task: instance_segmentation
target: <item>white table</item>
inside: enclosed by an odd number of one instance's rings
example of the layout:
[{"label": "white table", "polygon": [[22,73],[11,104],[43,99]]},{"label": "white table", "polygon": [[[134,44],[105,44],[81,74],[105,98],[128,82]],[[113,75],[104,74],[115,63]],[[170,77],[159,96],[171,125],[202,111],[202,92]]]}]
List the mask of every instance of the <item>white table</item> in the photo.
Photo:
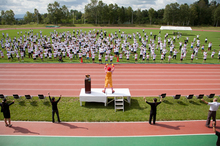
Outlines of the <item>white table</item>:
[{"label": "white table", "polygon": [[115,92],[115,93],[112,94],[112,93],[111,89],[106,89],[106,93],[104,93],[102,92],[103,88],[91,88],[91,94],[86,94],[85,92],[85,88],[82,88],[79,96],[80,100],[80,106],[82,106],[82,102],[101,102],[105,104],[106,107],[107,105],[107,104],[113,101],[113,100],[109,102],[108,101],[108,97],[126,97],[125,101],[129,103],[130,105],[131,103],[131,97],[130,92],[128,88],[114,88]]}]

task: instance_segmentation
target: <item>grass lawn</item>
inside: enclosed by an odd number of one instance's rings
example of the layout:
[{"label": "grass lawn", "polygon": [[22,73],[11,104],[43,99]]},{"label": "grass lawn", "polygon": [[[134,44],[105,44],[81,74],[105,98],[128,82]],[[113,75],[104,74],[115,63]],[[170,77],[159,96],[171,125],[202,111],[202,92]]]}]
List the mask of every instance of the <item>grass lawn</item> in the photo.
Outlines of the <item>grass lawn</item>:
[{"label": "grass lawn", "polygon": [[[211,58],[211,51],[208,51],[208,53],[206,63],[216,64],[220,63],[218,59],[218,53],[220,49],[220,42],[219,44],[220,36],[220,32],[195,31],[189,32],[191,31],[183,31],[182,33],[182,37],[178,40],[176,39],[175,45],[175,49],[179,50],[179,41],[185,42],[184,41],[188,35],[189,39],[189,42],[187,46],[187,50],[188,50],[186,57],[183,61],[183,64],[187,63],[191,63],[190,61],[190,57],[193,51],[190,49],[191,43],[196,36],[196,35],[200,35],[201,44],[200,47],[204,44],[205,46],[205,50],[209,49],[208,48],[208,44],[204,43],[206,36],[208,40],[208,42],[212,42],[213,46],[212,45],[212,50],[215,49],[215,54],[214,58]],[[18,58],[14,58],[14,59],[9,61],[6,54],[6,50],[4,50],[4,58],[0,58],[0,63],[57,63],[59,59],[43,59],[43,62],[39,57],[37,60],[29,59],[27,53],[26,54],[27,56],[21,62],[16,59]],[[1,30],[0,33],[0,38],[3,38],[2,37],[1,33],[4,32],[5,34],[8,33],[10,38],[14,38],[14,36],[19,37],[21,36],[16,33],[22,31],[24,35],[25,31],[29,31],[29,29],[11,29],[9,30]],[[126,27],[122,27],[120,32],[124,31],[126,35],[127,34],[132,34],[138,32],[136,31],[140,32],[143,37],[144,34],[141,29],[126,29]],[[137,63],[162,63],[160,61],[160,51],[156,50],[157,57],[155,62],[153,62],[151,58],[149,62],[144,61],[143,62],[141,58]],[[200,48],[198,55],[198,59],[194,59],[192,63],[203,63],[203,55]],[[119,61],[121,62],[119,63],[135,63],[134,57],[132,53],[130,56],[130,60],[128,61],[126,60],[126,56],[123,56],[123,59]],[[146,29],[145,31],[149,37],[149,40],[154,38],[152,37],[154,36],[150,36],[150,32],[154,34],[158,35],[159,31],[160,30],[151,29],[153,30]],[[173,38],[173,31],[163,31],[162,30],[161,35],[162,40],[163,42],[165,33],[169,33],[169,37]],[[107,34],[118,32],[118,29],[110,29],[106,27],[103,27],[103,31],[107,31]],[[78,59],[69,60],[69,58],[64,58],[64,62],[67,63],[80,63],[80,60]],[[43,35],[48,35],[53,32],[54,29],[42,29]],[[171,60],[170,64],[171,63],[181,63],[180,60],[180,50],[177,55],[177,59],[175,60]],[[72,34],[72,32],[74,28],[70,28],[72,29],[55,29],[59,32],[70,31]],[[168,52],[166,56],[166,59],[162,62],[165,63],[169,63],[167,57],[169,54],[169,47],[166,47],[166,48]],[[198,27],[195,29],[201,30],[205,29],[210,30],[215,29],[211,27],[210,28],[202,27]],[[39,34],[40,29],[34,29],[34,34]],[[92,60],[86,60],[84,57],[84,63],[92,63]],[[89,30],[93,30],[94,28],[90,29],[82,29],[83,32],[87,31],[87,34]],[[117,58],[115,57],[114,56],[113,63],[117,63]],[[98,63],[98,55],[97,53],[95,63]],[[129,43],[133,43],[133,39],[128,39]],[[104,55],[102,59],[102,60],[104,64]],[[157,40],[156,38],[155,44],[157,44]],[[141,45],[140,41],[138,45]],[[139,55],[139,50],[138,52],[138,57]],[[138,40],[137,36],[136,39]]]},{"label": "grass lawn", "polygon": [[[83,106],[80,106],[79,99],[78,97],[63,97],[58,104],[59,111],[61,120],[70,122],[71,121],[96,122],[121,121],[147,121],[149,117],[150,110],[150,106],[146,103],[145,103],[143,98],[139,97],[133,97],[131,100],[131,106],[125,102],[125,113],[121,110],[115,111],[113,101],[106,108],[103,103],[83,103]],[[189,101],[184,98],[186,97],[181,97],[180,100],[175,100],[171,97],[166,97],[164,102],[158,105],[157,112],[157,120],[163,121],[172,120],[203,120],[207,118],[209,106],[194,97],[194,99]],[[32,101],[29,101],[22,97],[22,100],[16,100],[14,104],[10,106],[11,115],[11,119],[15,121],[19,120],[24,121],[51,121],[52,109],[49,99],[45,100],[39,100],[38,97],[34,97]],[[220,120],[220,109],[218,109],[216,118]],[[14,97],[7,97],[8,101],[12,101]],[[148,97],[147,100],[152,101],[154,97]],[[207,97],[203,97],[207,101],[212,101],[212,99],[207,99]],[[3,120],[3,114],[0,114],[0,120]]]}]

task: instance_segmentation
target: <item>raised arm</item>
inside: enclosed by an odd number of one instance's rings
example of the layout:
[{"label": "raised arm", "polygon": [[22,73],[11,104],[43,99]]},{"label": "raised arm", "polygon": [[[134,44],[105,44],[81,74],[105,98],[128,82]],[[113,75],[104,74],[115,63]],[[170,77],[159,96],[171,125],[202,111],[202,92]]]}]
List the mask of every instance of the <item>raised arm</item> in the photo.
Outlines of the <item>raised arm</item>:
[{"label": "raised arm", "polygon": [[105,72],[106,74],[107,72],[107,68],[108,64],[106,64],[104,68]]},{"label": "raised arm", "polygon": [[207,104],[209,103],[207,102],[203,99],[200,100],[202,101]]},{"label": "raised arm", "polygon": [[59,98],[57,101],[58,102],[59,102],[62,96],[61,94]]},{"label": "raised arm", "polygon": [[114,64],[112,64],[112,73],[115,69]]},{"label": "raised arm", "polygon": [[48,97],[49,95],[50,102],[52,102],[50,95],[50,92],[48,92]]},{"label": "raised arm", "polygon": [[7,105],[11,106],[10,105],[14,104],[14,99],[13,102],[12,102]]}]

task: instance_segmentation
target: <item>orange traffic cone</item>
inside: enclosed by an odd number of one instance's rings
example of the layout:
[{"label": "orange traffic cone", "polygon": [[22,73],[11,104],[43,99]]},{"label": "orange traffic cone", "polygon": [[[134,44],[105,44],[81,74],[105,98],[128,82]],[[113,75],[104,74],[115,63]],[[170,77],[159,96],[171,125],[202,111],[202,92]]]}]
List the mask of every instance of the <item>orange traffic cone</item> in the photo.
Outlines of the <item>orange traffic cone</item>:
[{"label": "orange traffic cone", "polygon": [[117,57],[117,62],[119,62],[119,57]]},{"label": "orange traffic cone", "polygon": [[81,63],[83,63],[83,58],[81,58]]}]

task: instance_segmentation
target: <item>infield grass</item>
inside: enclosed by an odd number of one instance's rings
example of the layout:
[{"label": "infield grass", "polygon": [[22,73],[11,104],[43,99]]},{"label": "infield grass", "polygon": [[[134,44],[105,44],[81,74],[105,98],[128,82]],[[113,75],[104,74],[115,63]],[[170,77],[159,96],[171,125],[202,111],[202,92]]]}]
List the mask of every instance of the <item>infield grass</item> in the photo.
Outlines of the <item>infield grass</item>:
[{"label": "infield grass", "polygon": [[[200,34],[199,38],[201,41],[200,49],[198,55],[197,60],[196,57],[195,57],[192,63],[199,64],[205,63],[212,64],[218,64],[220,63],[218,59],[218,54],[220,50],[220,32],[195,31],[183,31],[182,34],[181,38],[174,43],[176,47],[174,48],[178,50],[177,59],[175,60],[171,60],[170,63],[181,63],[186,64],[191,63],[191,61],[190,57],[193,51],[190,49],[191,43],[196,36]],[[42,61],[39,57],[36,61],[27,57],[27,52],[24,60],[17,61],[19,60],[15,57],[14,59],[10,60],[7,59],[6,50],[4,50],[4,58],[0,58],[0,63],[57,63],[59,59],[45,59],[45,57]],[[130,59],[126,61],[126,57],[127,56],[123,55],[123,59],[120,59],[118,63],[169,63],[167,58],[169,54],[169,47],[167,46],[166,48],[168,52],[167,52],[165,60],[161,62],[160,57],[160,50],[159,52],[160,46],[155,52],[157,56],[155,62],[150,58],[149,62],[145,60],[140,59],[136,62],[135,62],[133,53],[130,55]],[[203,42],[207,36],[208,42],[212,42],[213,46],[212,45],[212,50],[215,49],[215,53],[214,58],[211,58],[211,52],[213,51],[208,51],[207,59],[206,62],[203,62],[203,54],[201,50],[201,46],[204,44],[205,46],[205,50],[208,50],[208,43]],[[185,42],[183,41],[187,38],[185,37],[189,37],[189,42],[187,46],[187,54],[185,59],[181,62],[180,61],[179,41]],[[18,36],[17,32],[21,32],[22,31],[24,36],[25,32],[25,31],[29,31],[31,29],[10,29],[8,30],[4,30],[0,31],[1,34],[1,32],[8,33],[9,35],[12,39],[16,36],[17,38],[20,37],[20,33]],[[142,29],[126,29],[126,27],[119,29],[126,34],[131,34],[135,33],[140,32],[141,35],[144,36]],[[40,30],[44,33],[42,34],[47,36],[55,30],[53,29],[34,29],[34,34],[39,34]],[[154,38],[152,37],[154,36],[150,36],[150,32],[151,32],[156,35],[160,34],[159,33],[159,30],[152,29],[145,29],[145,31],[149,37],[149,40]],[[111,33],[115,34],[115,30],[119,35],[118,29],[110,29],[104,26],[102,30],[107,32],[107,36]],[[64,62],[67,63],[80,63],[81,60],[77,59],[70,60],[70,59],[66,57],[67,58],[63,58]],[[161,35],[162,40],[163,42],[165,33],[169,33],[169,37],[173,38],[173,31],[163,31],[162,30]],[[73,26],[73,28],[65,29],[56,29],[58,33],[59,32],[66,32],[68,31],[72,33],[74,28]],[[87,34],[89,30],[92,30],[96,28],[93,28],[89,29],[75,29],[75,31],[78,30],[82,30],[82,32],[87,32]],[[84,63],[92,63],[91,56],[90,59],[86,61],[86,58],[83,58]],[[95,63],[99,63],[98,59],[98,55],[97,53]],[[113,63],[117,63],[117,58],[115,57],[114,56]],[[129,43],[133,43],[133,39],[128,39]],[[196,28],[202,31],[204,27],[200,27],[202,28]],[[142,44],[139,42],[137,36],[136,38],[139,43],[140,46]],[[104,55],[101,62],[104,63]],[[207,29],[213,29],[212,27],[204,28]],[[157,44],[157,40],[156,38],[155,44]],[[138,57],[139,55],[139,50],[138,52]]]},{"label": "infield grass", "polygon": [[[125,111],[119,110],[116,113],[114,107],[114,101],[105,107],[103,103],[97,103],[83,102],[83,106],[80,106],[79,99],[78,97],[62,97],[58,105],[61,120],[67,122],[74,121],[93,122],[126,121],[148,121],[149,116],[150,112],[150,106],[146,103],[142,97],[135,97],[131,98],[131,106],[127,103],[125,103]],[[171,97],[166,97],[164,102],[157,106],[157,120],[161,121],[182,120],[205,120],[207,117],[209,106],[194,97],[194,100],[186,100],[183,95],[179,100],[175,100]],[[33,100],[26,100],[23,96],[21,100],[16,100],[14,104],[10,106],[11,116],[12,121],[52,121],[52,108],[48,98],[48,96],[46,100],[41,100],[37,97],[33,97]],[[220,109],[218,109],[216,118],[220,120]],[[147,97],[147,101],[153,101],[153,97]],[[7,97],[8,101],[12,101],[14,97]],[[207,97],[203,97],[207,101],[212,101],[212,99],[207,99]],[[0,120],[3,120],[3,114],[0,114]],[[56,115],[55,118],[57,120]]]}]

